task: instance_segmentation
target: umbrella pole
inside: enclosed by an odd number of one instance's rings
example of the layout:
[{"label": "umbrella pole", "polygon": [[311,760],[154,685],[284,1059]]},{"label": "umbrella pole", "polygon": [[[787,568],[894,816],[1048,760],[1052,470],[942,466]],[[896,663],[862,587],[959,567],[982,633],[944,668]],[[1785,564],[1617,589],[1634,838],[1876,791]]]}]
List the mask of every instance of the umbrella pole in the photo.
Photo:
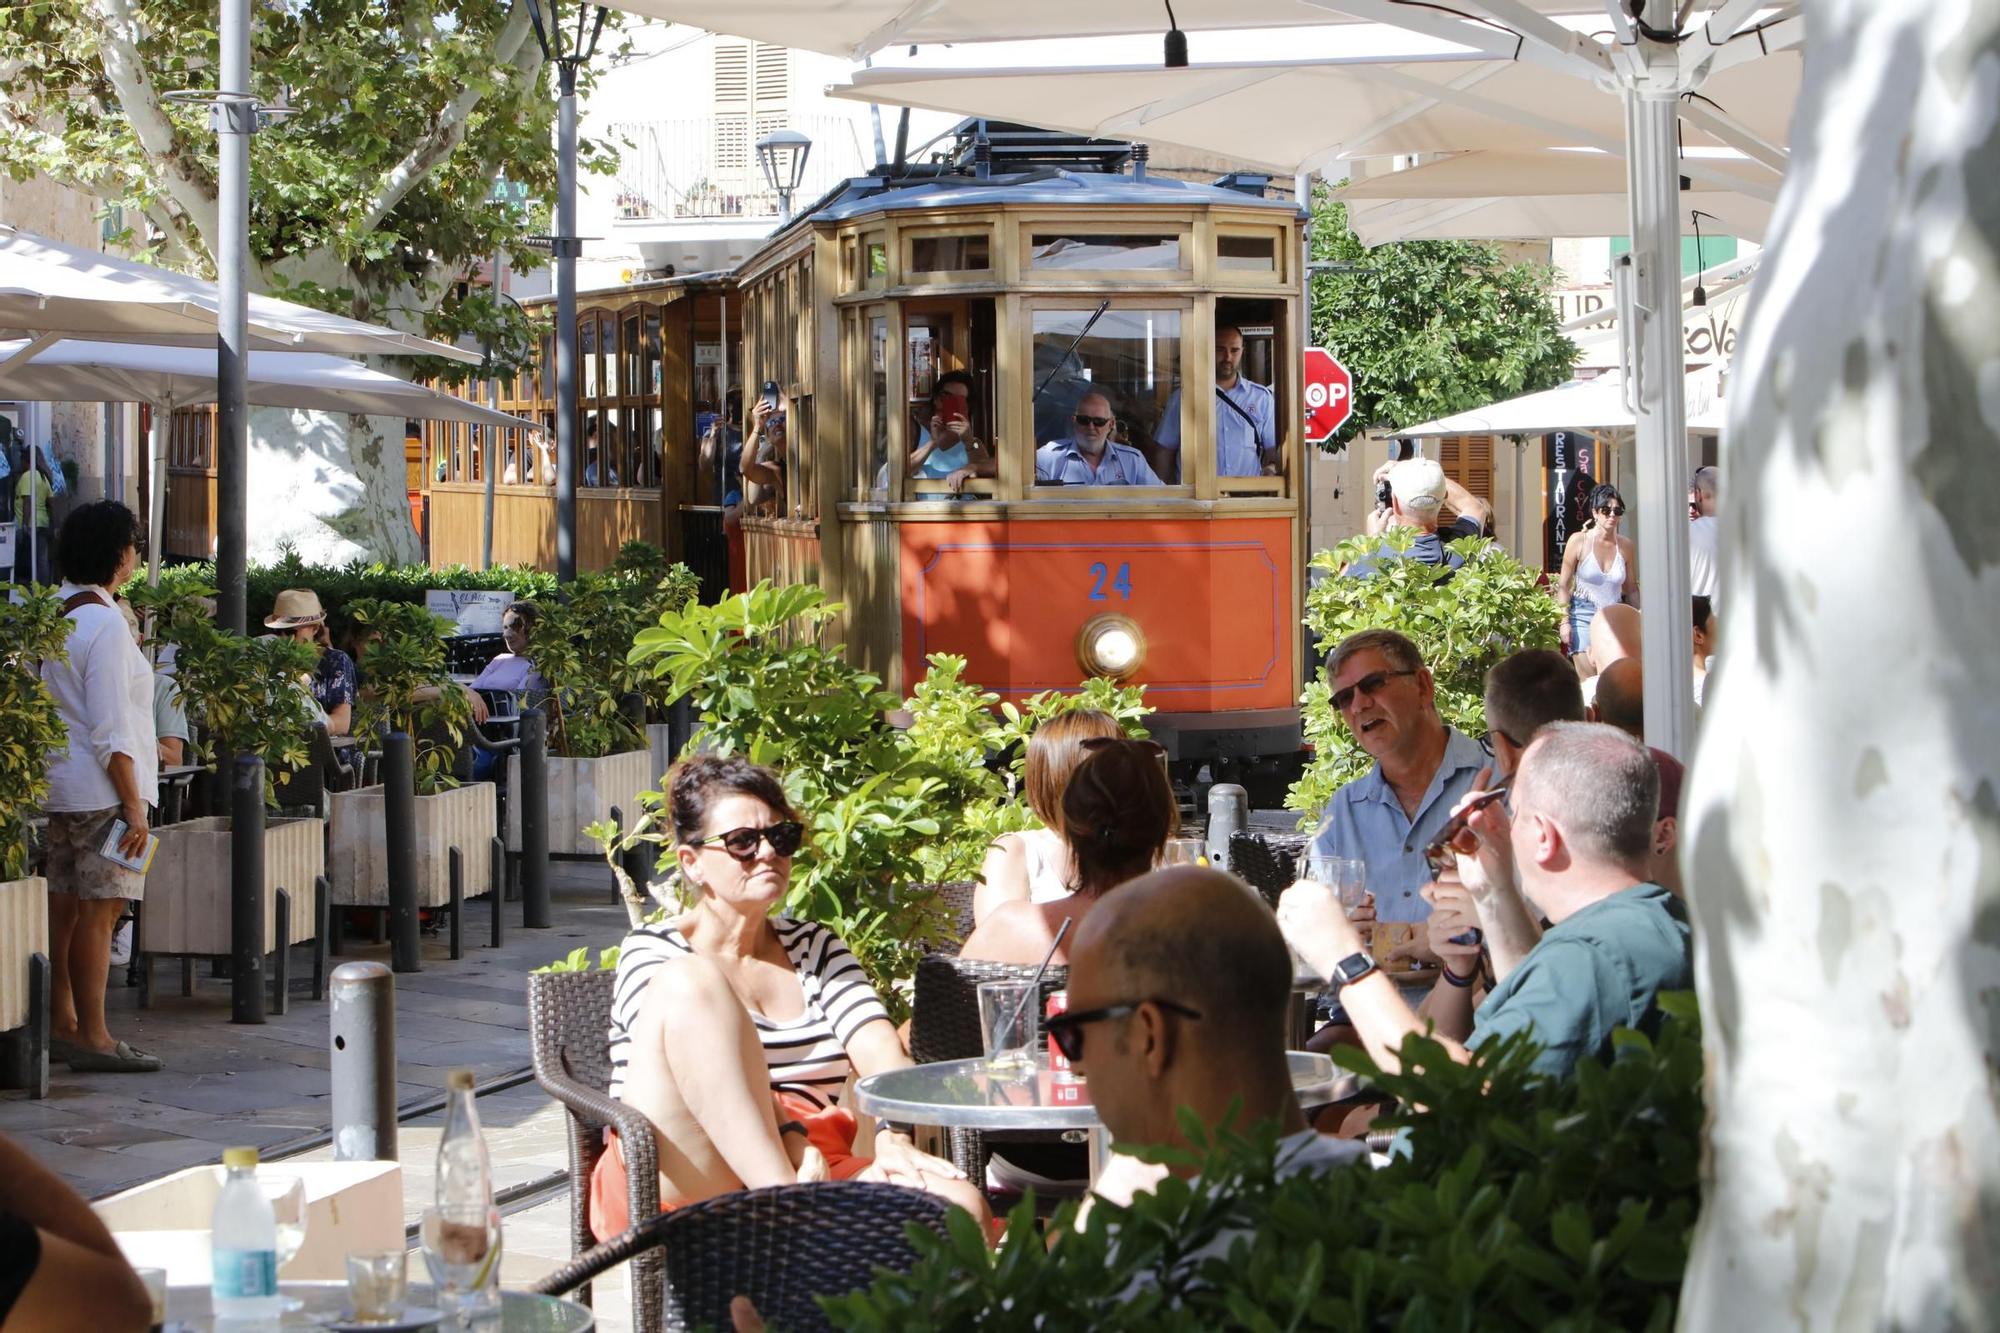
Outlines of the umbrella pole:
[{"label": "umbrella pole", "polygon": [[[1639,86],[1646,81],[1629,82],[1623,91],[1627,137],[1627,170],[1636,279],[1634,297],[1640,322],[1635,334],[1636,467],[1638,480],[1636,549],[1643,578],[1642,629],[1646,742],[1685,760],[1692,734],[1692,649],[1689,625],[1690,579],[1685,498],[1688,477],[1685,420],[1685,372],[1680,297],[1679,175],[1676,130],[1677,90],[1669,79],[1660,86]],[[1677,57],[1675,48],[1640,34],[1641,57],[1651,69],[1673,70]],[[1674,0],[1648,0],[1645,17],[1657,31],[1672,31],[1676,23]]]},{"label": "umbrella pole", "polygon": [[150,436],[152,461],[148,471],[148,585],[157,585],[165,536],[166,478],[168,429],[173,408],[170,400],[152,404]]},{"label": "umbrella pole", "polygon": [[575,227],[577,127],[576,60],[559,61],[557,235],[554,239],[556,303],[557,476],[555,481],[557,578],[565,585],[576,577],[576,446],[580,408],[577,394],[575,261],[579,246]]},{"label": "umbrella pole", "polygon": [[247,325],[249,142],[257,126],[258,110],[250,86],[250,20],[248,0],[221,0],[219,84],[211,115],[218,141],[218,236],[215,256],[219,289],[216,462],[217,466],[216,543],[219,627],[240,636],[246,630],[248,470]]}]

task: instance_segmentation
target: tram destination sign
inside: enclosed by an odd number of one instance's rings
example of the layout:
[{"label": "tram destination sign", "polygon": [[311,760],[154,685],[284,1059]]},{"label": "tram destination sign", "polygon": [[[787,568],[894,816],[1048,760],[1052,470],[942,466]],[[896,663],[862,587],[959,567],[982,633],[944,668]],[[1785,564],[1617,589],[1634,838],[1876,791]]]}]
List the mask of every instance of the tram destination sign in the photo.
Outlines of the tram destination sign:
[{"label": "tram destination sign", "polygon": [[1353,382],[1349,372],[1329,350],[1313,346],[1306,350],[1303,381],[1306,416],[1306,442],[1317,445],[1331,439],[1352,414]]}]

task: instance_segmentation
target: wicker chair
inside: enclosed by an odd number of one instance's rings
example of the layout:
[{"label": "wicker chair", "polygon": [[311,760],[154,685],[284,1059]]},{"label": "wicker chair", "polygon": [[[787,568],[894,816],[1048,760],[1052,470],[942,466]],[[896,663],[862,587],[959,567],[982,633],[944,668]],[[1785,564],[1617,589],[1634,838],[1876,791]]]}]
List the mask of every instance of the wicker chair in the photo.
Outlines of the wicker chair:
[{"label": "wicker chair", "polygon": [[[645,1115],[610,1099],[609,1027],[615,974],[601,971],[575,973],[534,973],[527,978],[532,1061],[537,1082],[568,1111],[572,1254],[581,1255],[595,1244],[588,1217],[591,1174],[605,1151],[603,1130],[616,1127],[625,1159],[631,1217],[649,1219],[659,1212],[657,1147]],[[631,1272],[634,1327],[643,1330],[661,1327],[663,1254],[656,1250],[636,1255]],[[588,1272],[568,1284],[582,1287],[580,1299],[589,1303]]]},{"label": "wicker chair", "polygon": [[[983,981],[1032,979],[1035,969],[1031,966],[967,959],[934,953],[921,959],[916,970],[910,1037],[911,1058],[919,1063],[975,1058],[985,1053],[979,1017],[977,987]],[[1062,1135],[1045,1131],[993,1133],[955,1127],[947,1132],[953,1163],[973,1181],[983,1186],[993,1144],[1011,1141],[1045,1143],[1061,1140]],[[1046,1038],[1044,1019],[1048,994],[1066,987],[1067,967],[1053,965],[1045,972],[1035,1006],[1037,1045]]]},{"label": "wicker chair", "polygon": [[842,1295],[868,1286],[877,1267],[907,1271],[916,1259],[906,1229],[913,1222],[943,1234],[949,1204],[919,1191],[882,1183],[814,1182],[730,1193],[653,1218],[576,1258],[534,1286],[541,1294],[562,1294],[623,1261],[663,1260],[666,1275],[664,1316],[635,1312],[633,1327],[640,1331],[730,1327],[729,1303],[737,1295],[749,1296],[768,1325],[791,1332],[832,1328],[814,1297]]},{"label": "wicker chair", "polygon": [[1275,907],[1279,897],[1295,880],[1295,863],[1291,856],[1277,852],[1263,839],[1254,834],[1238,833],[1229,838],[1230,869]]},{"label": "wicker chair", "polygon": [[948,952],[955,953],[974,929],[974,896],[980,884],[977,880],[948,881],[926,887],[936,894],[952,920],[951,936],[953,943]]}]

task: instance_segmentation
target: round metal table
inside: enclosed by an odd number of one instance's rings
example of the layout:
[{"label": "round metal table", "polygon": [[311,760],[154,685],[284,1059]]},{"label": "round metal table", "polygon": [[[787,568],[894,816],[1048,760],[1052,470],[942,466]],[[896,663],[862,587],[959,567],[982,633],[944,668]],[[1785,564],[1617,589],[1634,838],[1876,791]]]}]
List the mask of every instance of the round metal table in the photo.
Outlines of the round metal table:
[{"label": "round metal table", "polygon": [[[595,1327],[592,1310],[574,1301],[527,1292],[503,1291],[501,1311],[469,1325],[477,1333],[587,1333]],[[276,1324],[262,1326],[288,1330],[320,1329],[350,1309],[345,1282],[281,1282],[280,1293],[303,1301],[303,1308],[286,1314]],[[165,1333],[207,1333],[216,1328],[210,1300],[210,1289],[203,1286],[178,1286],[168,1288]],[[413,1307],[433,1304],[430,1285],[411,1283],[406,1302]],[[449,1315],[435,1327],[442,1331],[458,1327]]]}]

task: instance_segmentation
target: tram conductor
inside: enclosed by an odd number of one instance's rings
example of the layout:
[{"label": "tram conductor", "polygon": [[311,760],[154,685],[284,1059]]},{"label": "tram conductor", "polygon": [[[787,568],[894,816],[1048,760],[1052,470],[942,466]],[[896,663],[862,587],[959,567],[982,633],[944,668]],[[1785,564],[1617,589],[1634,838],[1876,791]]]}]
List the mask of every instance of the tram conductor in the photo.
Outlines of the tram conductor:
[{"label": "tram conductor", "polygon": [[[1218,476],[1277,475],[1278,443],[1274,392],[1268,387],[1251,381],[1240,374],[1246,341],[1239,327],[1220,324],[1215,331],[1216,459]],[[1181,392],[1177,387],[1167,401],[1155,439],[1155,465],[1161,473],[1180,473]]]},{"label": "tram conductor", "polygon": [[1091,389],[1080,396],[1074,409],[1069,439],[1045,443],[1036,451],[1036,479],[1038,484],[1159,486],[1164,485],[1138,449],[1112,440],[1116,422],[1109,399],[1102,391]]}]

